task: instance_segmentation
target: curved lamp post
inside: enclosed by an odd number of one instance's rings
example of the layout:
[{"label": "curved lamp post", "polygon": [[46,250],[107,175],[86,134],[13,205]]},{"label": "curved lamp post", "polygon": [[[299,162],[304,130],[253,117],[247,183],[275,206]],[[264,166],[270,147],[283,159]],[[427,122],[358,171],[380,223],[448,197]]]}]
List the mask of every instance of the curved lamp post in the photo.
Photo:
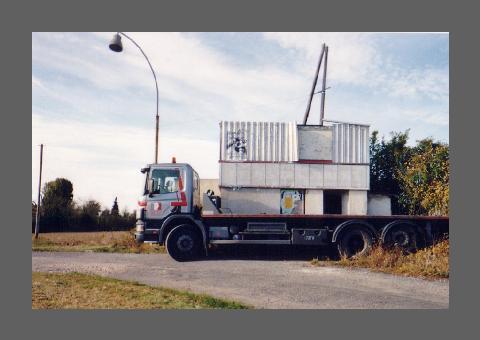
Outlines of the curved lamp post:
[{"label": "curved lamp post", "polygon": [[125,37],[131,41],[141,52],[147,61],[149,66],[151,70],[155,81],[156,91],[156,124],[155,147],[155,163],[158,163],[158,145],[159,123],[159,115],[158,111],[159,105],[159,96],[158,85],[156,75],[152,66],[147,56],[140,46],[129,36],[122,32],[117,32],[112,39],[109,45],[110,49],[115,52],[123,52],[123,47],[121,39],[121,35]]}]

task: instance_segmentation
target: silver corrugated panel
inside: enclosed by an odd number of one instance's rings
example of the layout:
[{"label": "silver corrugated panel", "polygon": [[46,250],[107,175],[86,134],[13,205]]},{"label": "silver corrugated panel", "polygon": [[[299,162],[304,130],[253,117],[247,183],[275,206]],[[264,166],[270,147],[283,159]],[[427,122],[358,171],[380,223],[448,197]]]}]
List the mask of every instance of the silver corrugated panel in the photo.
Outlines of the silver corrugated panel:
[{"label": "silver corrugated panel", "polygon": [[333,125],[333,163],[345,163],[349,164],[353,163],[358,164],[369,164],[369,126],[343,123]]},{"label": "silver corrugated panel", "polygon": [[297,127],[295,122],[282,123],[276,122],[258,122],[222,121],[220,124],[220,160],[225,161],[254,161],[277,162],[291,162],[298,161],[298,146]]}]

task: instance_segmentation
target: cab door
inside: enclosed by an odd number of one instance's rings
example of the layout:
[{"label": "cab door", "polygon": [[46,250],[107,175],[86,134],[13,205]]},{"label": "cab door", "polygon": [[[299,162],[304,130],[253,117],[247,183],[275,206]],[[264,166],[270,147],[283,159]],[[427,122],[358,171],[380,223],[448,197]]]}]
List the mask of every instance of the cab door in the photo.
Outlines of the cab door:
[{"label": "cab door", "polygon": [[167,168],[153,168],[150,172],[149,177],[151,189],[150,193],[147,197],[146,218],[149,219],[163,219],[171,213],[187,205],[187,203],[183,185],[185,177],[185,171],[180,168],[169,167]]}]

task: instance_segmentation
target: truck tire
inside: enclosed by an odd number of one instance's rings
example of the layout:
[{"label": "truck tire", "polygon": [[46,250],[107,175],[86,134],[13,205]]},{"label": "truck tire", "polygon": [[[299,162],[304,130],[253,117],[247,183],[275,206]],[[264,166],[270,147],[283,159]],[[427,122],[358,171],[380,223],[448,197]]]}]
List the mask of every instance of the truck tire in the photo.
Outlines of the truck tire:
[{"label": "truck tire", "polygon": [[188,224],[184,224],[176,227],[171,230],[167,236],[165,243],[168,254],[175,260],[180,262],[193,260],[200,257],[202,248],[202,239],[198,232],[194,228],[194,227]]},{"label": "truck tire", "polygon": [[384,245],[388,247],[397,247],[401,248],[404,252],[415,252],[418,247],[418,240],[417,235],[413,226],[402,224],[395,226],[385,234]]},{"label": "truck tire", "polygon": [[142,234],[138,234],[136,233],[134,237],[135,237],[135,241],[137,245],[140,245],[144,243],[144,235]]},{"label": "truck tire", "polygon": [[371,233],[363,228],[359,228],[351,227],[344,231],[343,231],[338,240],[337,245],[340,256],[348,258],[366,255],[372,248],[373,242],[373,237]]}]

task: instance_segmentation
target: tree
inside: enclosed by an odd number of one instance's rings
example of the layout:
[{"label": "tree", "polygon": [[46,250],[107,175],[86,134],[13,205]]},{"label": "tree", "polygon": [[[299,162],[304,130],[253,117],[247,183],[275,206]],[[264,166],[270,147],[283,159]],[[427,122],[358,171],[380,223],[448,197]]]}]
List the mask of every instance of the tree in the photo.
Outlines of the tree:
[{"label": "tree", "polygon": [[43,192],[42,206],[41,210],[43,217],[44,224],[51,227],[62,228],[68,227],[68,225],[73,213],[73,184],[68,179],[58,178],[53,181],[48,182],[44,185]]},{"label": "tree", "polygon": [[136,217],[136,212],[134,209],[132,213],[129,213],[128,208],[127,210],[126,206],[122,212],[122,226],[125,227],[132,227],[135,225]]},{"label": "tree", "polygon": [[111,218],[110,211],[109,209],[105,209],[101,211],[99,218],[99,226],[105,228],[110,227],[110,222]]},{"label": "tree", "polygon": [[370,140],[370,184],[371,192],[390,196],[392,200],[392,212],[395,214],[405,214],[407,211],[400,201],[401,190],[398,174],[403,172],[407,163],[411,156],[411,149],[407,146],[409,130],[402,132],[392,132],[390,140],[386,141],[382,136],[381,142],[378,138],[378,131],[373,131]]},{"label": "tree", "polygon": [[415,147],[407,146],[409,130],[402,133],[391,133],[391,139],[387,141],[383,138],[379,142],[377,130],[373,132],[370,141],[370,155],[371,159],[370,170],[370,180],[371,192],[388,195],[392,200],[392,210],[393,214],[448,215],[449,189],[449,156],[448,145],[436,142],[429,138],[418,141]]},{"label": "tree", "polygon": [[80,214],[80,223],[81,225],[93,228],[97,226],[99,222],[99,215],[101,210],[101,206],[100,203],[94,200],[88,200],[88,201],[84,203],[81,207]]},{"label": "tree", "polygon": [[119,209],[117,199],[117,197],[115,197],[114,203],[111,210],[111,215],[115,216],[119,216]]},{"label": "tree", "polygon": [[405,171],[398,173],[402,192],[400,196],[400,201],[408,210],[409,214],[448,215],[449,195],[449,149],[446,144],[438,143],[434,143],[432,139],[425,139],[418,142],[417,146],[413,150],[413,155],[406,165]]}]

